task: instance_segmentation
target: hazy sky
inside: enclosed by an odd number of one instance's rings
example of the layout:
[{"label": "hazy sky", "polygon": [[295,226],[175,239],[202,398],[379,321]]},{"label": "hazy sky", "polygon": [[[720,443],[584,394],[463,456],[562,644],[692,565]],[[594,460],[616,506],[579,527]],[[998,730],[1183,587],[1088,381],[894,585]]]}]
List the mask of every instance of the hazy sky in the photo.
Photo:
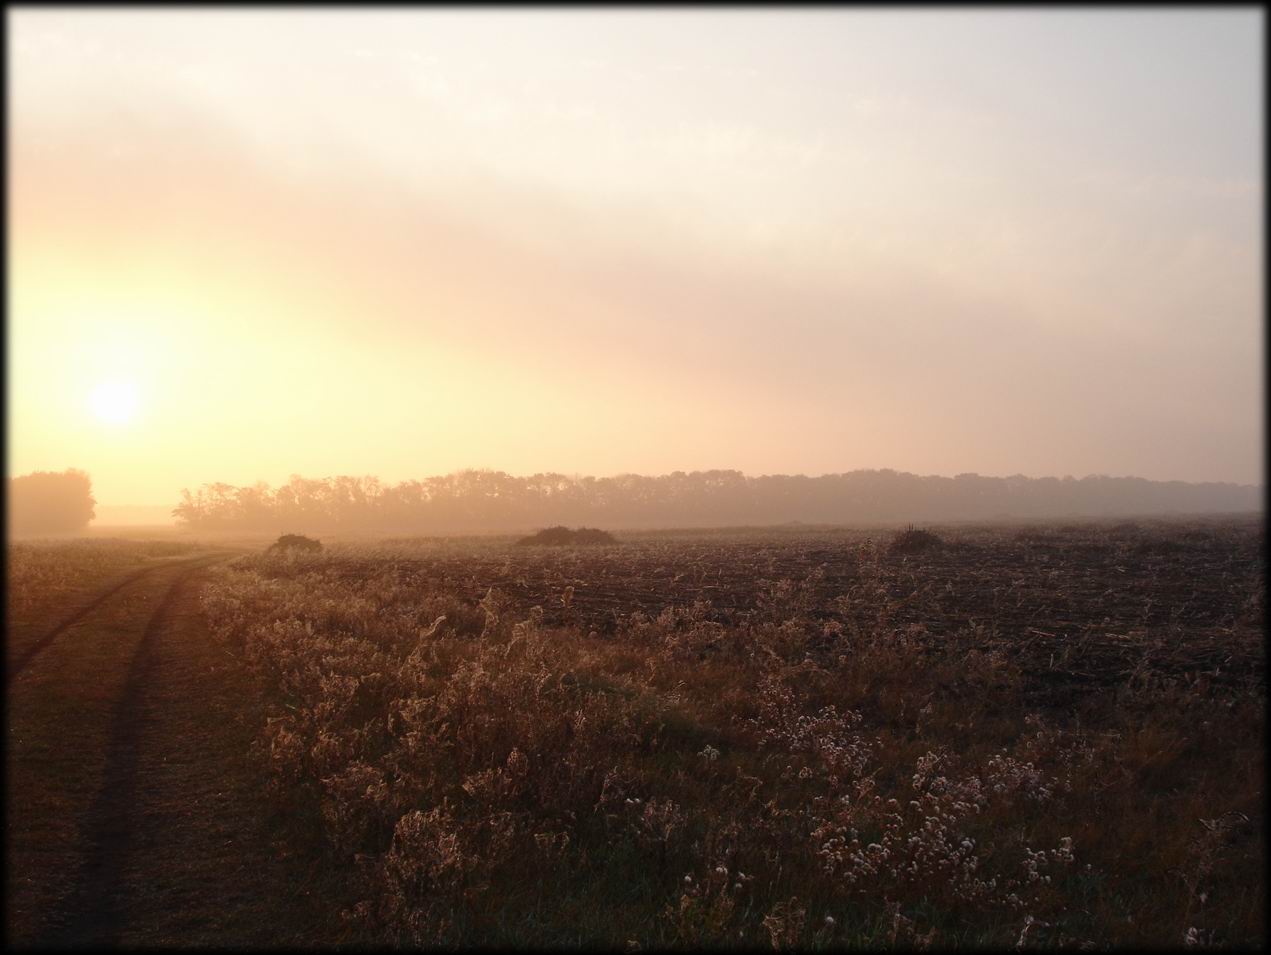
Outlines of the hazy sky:
[{"label": "hazy sky", "polygon": [[86,468],[102,504],[174,503],[182,486],[354,473],[395,481],[471,467],[595,474],[726,468],[753,473],[824,473],[879,466],[932,474],[1132,474],[1151,478],[1262,483],[1262,14],[1259,10],[842,11],[9,10],[9,471]]}]

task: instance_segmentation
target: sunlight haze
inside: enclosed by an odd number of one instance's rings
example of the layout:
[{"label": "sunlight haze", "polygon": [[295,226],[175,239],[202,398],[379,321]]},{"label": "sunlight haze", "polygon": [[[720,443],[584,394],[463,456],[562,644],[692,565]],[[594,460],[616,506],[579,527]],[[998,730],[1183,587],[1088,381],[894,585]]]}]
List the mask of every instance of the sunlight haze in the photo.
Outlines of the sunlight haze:
[{"label": "sunlight haze", "polygon": [[719,468],[791,475],[888,467],[922,474],[1133,475],[1160,480],[1262,482],[1263,16],[1258,10],[802,11],[87,10],[9,11],[9,473],[83,468],[102,505],[174,505],[181,487],[361,473],[395,481],[470,468],[605,475]]}]

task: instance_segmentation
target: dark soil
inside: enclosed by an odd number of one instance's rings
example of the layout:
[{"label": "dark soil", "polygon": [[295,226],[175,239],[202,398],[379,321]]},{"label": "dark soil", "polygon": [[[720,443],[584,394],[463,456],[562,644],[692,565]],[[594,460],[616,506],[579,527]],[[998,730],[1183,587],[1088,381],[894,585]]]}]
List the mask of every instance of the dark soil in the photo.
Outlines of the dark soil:
[{"label": "dark soil", "polygon": [[[541,605],[548,625],[578,624],[603,634],[617,632],[624,618],[637,611],[654,617],[668,607],[707,603],[706,619],[730,626],[761,613],[780,613],[780,599],[804,601],[814,618],[851,626],[918,631],[929,641],[961,640],[970,649],[1000,649],[1038,673],[1038,686],[1053,687],[1059,659],[1074,680],[1121,681],[1147,658],[1153,667],[1223,682],[1265,678],[1262,632],[1264,593],[1264,533],[1260,520],[1152,522],[1112,529],[1105,524],[958,527],[941,530],[943,544],[910,554],[891,552],[890,535],[847,530],[810,530],[801,534],[629,535],[621,548],[539,550],[492,544],[421,545],[415,557],[405,541],[391,561],[401,581],[433,581],[466,594],[475,606],[492,586],[509,597],[516,613]],[[383,571],[383,560],[341,562],[340,576],[356,578]],[[785,579],[795,584],[787,598],[776,584]],[[567,587],[573,589],[568,608],[560,598]]]},{"label": "dark soil", "polygon": [[616,543],[615,538],[606,531],[590,528],[571,529],[563,526],[555,526],[540,531],[519,541],[519,545],[539,545],[560,546],[611,544]]}]

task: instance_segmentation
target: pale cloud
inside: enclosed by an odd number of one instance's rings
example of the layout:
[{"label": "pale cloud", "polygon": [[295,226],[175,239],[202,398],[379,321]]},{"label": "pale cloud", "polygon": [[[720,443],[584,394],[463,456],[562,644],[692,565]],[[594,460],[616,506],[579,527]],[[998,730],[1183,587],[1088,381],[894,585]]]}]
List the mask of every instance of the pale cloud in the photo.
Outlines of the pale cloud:
[{"label": "pale cloud", "polygon": [[[186,448],[187,474],[164,472],[155,485],[278,478],[308,469],[379,471],[386,480],[466,465],[605,473],[719,466],[770,472],[888,466],[937,473],[1136,473],[1161,478],[1256,480],[1261,468],[1260,155],[1244,132],[1258,118],[1229,106],[1247,94],[1236,71],[1220,104],[1179,92],[1181,114],[1142,119],[1132,110],[1155,69],[1166,91],[1212,54],[1175,35],[1122,53],[1134,63],[1091,62],[1114,90],[1077,102],[1072,67],[1042,44],[1043,32],[1009,25],[986,33],[980,62],[970,55],[972,26],[904,29],[918,15],[810,17],[613,16],[201,14],[25,13],[13,15],[12,138],[16,379],[28,390],[13,421],[20,463],[74,442],[37,418],[49,341],[103,314],[168,355],[175,321],[231,388],[182,365],[167,379],[206,429],[228,407],[245,450],[218,435],[214,454]],[[1169,150],[1180,130],[1212,133],[1190,152]],[[1058,35],[1086,50],[1098,18]],[[369,434],[355,408],[388,407]],[[1014,74],[1036,100],[993,83]],[[572,425],[535,445],[548,420]],[[339,463],[343,441],[358,446],[356,464]],[[315,387],[306,367],[340,387]]]}]

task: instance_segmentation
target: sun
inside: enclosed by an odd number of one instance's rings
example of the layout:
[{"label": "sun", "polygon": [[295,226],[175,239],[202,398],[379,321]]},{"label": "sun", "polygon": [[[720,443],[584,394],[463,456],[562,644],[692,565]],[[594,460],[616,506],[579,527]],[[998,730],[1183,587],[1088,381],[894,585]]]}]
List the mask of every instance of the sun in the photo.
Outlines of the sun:
[{"label": "sun", "polygon": [[131,422],[136,416],[140,403],[140,393],[135,382],[127,379],[113,379],[99,383],[91,394],[89,403],[93,412],[100,420],[113,425],[122,425]]}]

